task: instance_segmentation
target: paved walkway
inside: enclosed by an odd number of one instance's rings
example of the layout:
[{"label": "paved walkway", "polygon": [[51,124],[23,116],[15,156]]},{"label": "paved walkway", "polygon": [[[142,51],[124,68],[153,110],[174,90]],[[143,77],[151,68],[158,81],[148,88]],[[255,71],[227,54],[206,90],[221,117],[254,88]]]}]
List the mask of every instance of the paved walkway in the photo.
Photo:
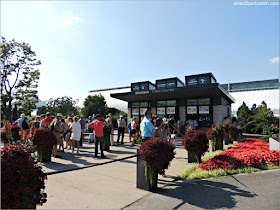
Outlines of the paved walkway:
[{"label": "paved walkway", "polygon": [[[136,151],[137,147],[131,147],[128,138],[125,136],[125,144],[117,147],[111,147],[112,151],[110,153],[104,152],[108,159],[93,159],[94,144],[83,143],[82,152],[78,155],[66,151],[65,154],[61,153],[63,157],[60,159],[56,158],[52,158],[53,162],[49,163],[43,164],[43,170],[47,173],[57,173],[49,175],[46,184],[46,191],[48,195],[48,199],[47,203],[37,209],[120,209],[131,204],[149,194],[150,192],[142,190],[136,188]],[[181,145],[179,138],[177,141],[176,155],[169,168],[166,172],[166,177],[159,176],[158,187],[161,188],[168,184],[173,183],[174,178],[188,165],[187,152]],[[73,170],[71,169],[84,168],[80,170]],[[124,159],[118,161],[118,159]]]},{"label": "paved walkway", "polygon": [[[166,177],[159,176],[158,185],[159,189],[152,193],[147,191],[141,190],[136,188],[136,147],[129,146],[128,139],[129,138],[125,137],[125,144],[117,147],[111,147],[112,151],[110,153],[104,152],[108,159],[93,159],[94,146],[84,142],[81,154],[77,155],[70,154],[70,150],[64,154],[62,153],[63,158],[59,159],[54,158],[52,163],[44,164],[43,169],[48,173],[55,173],[48,176],[46,183],[46,190],[48,197],[48,201],[42,206],[36,207],[39,209],[121,209],[125,208],[132,209],[168,209],[179,208],[183,209],[204,208],[226,208],[243,207],[242,201],[247,205],[254,207],[258,204],[254,202],[254,198],[259,198],[255,202],[269,202],[268,206],[274,208],[277,203],[272,195],[280,187],[277,185],[267,184],[267,180],[273,182],[275,175],[270,176],[268,179],[264,176],[254,176],[254,179],[259,180],[251,183],[249,179],[242,180],[234,176],[200,181],[173,181],[174,177],[188,166],[187,151],[182,147],[180,138],[177,142],[176,155],[166,173]],[[258,192],[263,184],[266,192],[256,193],[261,197],[256,196],[251,193],[255,191],[254,184],[259,185]],[[268,186],[274,188],[269,192]],[[264,196],[265,193],[272,196]],[[260,204],[261,207],[266,204]],[[248,186],[253,188],[248,189]]]},{"label": "paved walkway", "polygon": [[276,170],[264,171],[251,174],[241,174],[232,176],[200,180],[180,181],[158,190],[155,192],[149,194],[138,201],[123,209],[243,209],[259,209],[280,210],[280,184],[279,180],[280,176],[280,169]]}]

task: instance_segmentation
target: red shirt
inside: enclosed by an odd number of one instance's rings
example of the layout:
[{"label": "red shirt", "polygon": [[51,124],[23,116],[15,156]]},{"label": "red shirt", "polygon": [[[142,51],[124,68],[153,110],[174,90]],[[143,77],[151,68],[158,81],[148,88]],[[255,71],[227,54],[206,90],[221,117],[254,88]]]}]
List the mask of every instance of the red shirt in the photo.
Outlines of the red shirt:
[{"label": "red shirt", "polygon": [[106,123],[101,121],[96,120],[92,122],[89,124],[89,125],[93,127],[94,127],[95,131],[95,133],[94,131],[95,136],[99,137],[103,137],[103,127],[106,126]]},{"label": "red shirt", "polygon": [[41,125],[43,127],[47,127],[51,124],[52,120],[52,118],[49,118],[47,117],[43,119]]}]

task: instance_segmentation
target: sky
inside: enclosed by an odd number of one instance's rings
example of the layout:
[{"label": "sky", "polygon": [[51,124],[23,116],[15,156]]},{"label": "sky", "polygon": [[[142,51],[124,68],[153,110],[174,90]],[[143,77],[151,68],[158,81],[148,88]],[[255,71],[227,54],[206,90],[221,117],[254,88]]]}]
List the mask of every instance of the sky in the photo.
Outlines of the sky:
[{"label": "sky", "polygon": [[279,6],[235,6],[232,1],[117,1],[1,1],[1,35],[8,40],[15,38],[17,42],[28,42],[42,63],[39,67],[41,73],[38,88],[38,97],[44,101],[55,97],[70,96],[75,99],[85,95],[91,90],[128,86],[133,82],[148,81],[154,82],[158,79],[177,77],[184,81],[185,76],[189,75],[212,72],[220,84],[262,80],[279,78]]}]

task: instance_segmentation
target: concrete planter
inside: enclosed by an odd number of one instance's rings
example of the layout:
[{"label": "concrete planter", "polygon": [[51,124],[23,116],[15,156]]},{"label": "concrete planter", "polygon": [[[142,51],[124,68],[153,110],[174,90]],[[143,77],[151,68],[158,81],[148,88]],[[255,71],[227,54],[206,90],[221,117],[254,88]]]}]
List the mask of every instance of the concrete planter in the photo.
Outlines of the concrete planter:
[{"label": "concrete planter", "polygon": [[51,151],[39,151],[41,150],[37,151],[38,155],[38,161],[42,163],[51,162]]},{"label": "concrete planter", "polygon": [[153,190],[157,188],[158,174],[155,178],[155,180],[152,184],[151,186],[149,177],[146,178],[145,173],[145,162],[144,162],[139,154],[139,152],[137,149],[137,181],[136,186],[137,188],[149,191]]},{"label": "concrete planter", "polygon": [[188,151],[188,163],[197,163],[197,160],[195,154]]},{"label": "concrete planter", "polygon": [[216,136],[216,141],[215,150],[223,150],[223,141],[224,135],[222,134]]},{"label": "concrete planter", "polygon": [[229,139],[229,135],[225,135],[223,141],[224,139],[225,145],[229,145],[231,142],[230,137]]},{"label": "concrete planter", "polygon": [[276,150],[280,151],[280,138],[278,137],[270,137],[269,140],[269,144],[270,150]]}]

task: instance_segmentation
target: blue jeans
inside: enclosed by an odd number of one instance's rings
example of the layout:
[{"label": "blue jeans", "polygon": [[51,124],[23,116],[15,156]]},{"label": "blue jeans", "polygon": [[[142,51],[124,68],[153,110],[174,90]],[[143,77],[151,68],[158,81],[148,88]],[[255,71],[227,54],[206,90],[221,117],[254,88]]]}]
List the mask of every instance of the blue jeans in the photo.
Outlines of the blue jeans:
[{"label": "blue jeans", "polygon": [[100,148],[102,157],[104,155],[103,152],[103,136],[101,137],[97,137],[96,135],[95,139],[96,137],[95,142],[95,156],[97,156],[98,152],[98,142],[100,142]]}]

